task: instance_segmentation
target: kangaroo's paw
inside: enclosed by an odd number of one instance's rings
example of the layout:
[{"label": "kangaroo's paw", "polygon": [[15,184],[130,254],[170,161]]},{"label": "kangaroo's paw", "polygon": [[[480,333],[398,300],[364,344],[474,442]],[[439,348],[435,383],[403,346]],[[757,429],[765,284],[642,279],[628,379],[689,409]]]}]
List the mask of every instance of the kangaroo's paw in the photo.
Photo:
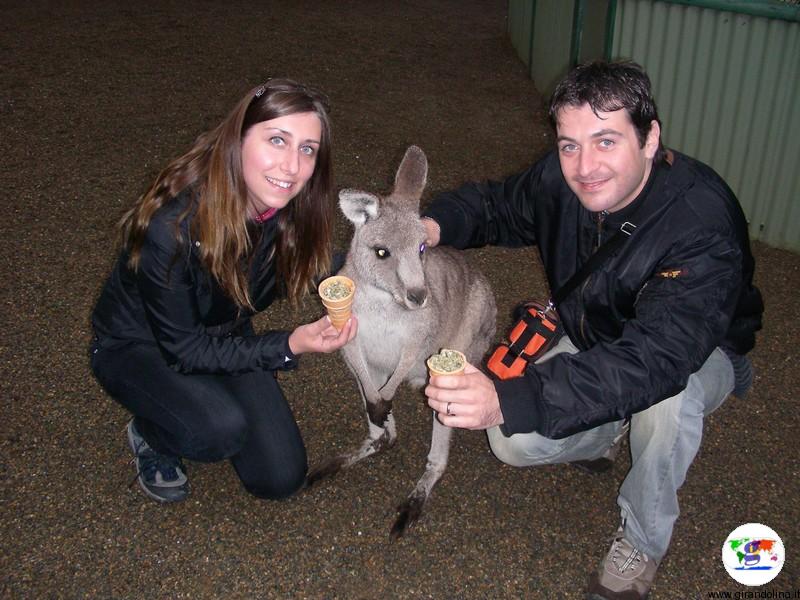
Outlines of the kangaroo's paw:
[{"label": "kangaroo's paw", "polygon": [[332,476],[341,470],[346,463],[346,457],[342,456],[337,456],[327,459],[311,468],[306,478],[304,487],[308,489],[323,480]]},{"label": "kangaroo's paw", "polygon": [[390,537],[393,541],[399,538],[421,517],[427,497],[413,494],[398,507],[398,515],[390,531]]}]

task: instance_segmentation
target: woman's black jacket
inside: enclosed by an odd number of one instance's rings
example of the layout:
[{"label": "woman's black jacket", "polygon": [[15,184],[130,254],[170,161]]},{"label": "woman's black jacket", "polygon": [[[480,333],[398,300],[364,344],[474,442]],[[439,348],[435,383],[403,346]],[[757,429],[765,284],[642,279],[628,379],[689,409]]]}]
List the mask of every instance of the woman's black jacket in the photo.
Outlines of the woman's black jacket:
[{"label": "woman's black jacket", "polygon": [[505,434],[536,431],[548,437],[558,438],[636,413],[683,390],[690,375],[700,368],[716,346],[743,355],[753,348],[763,309],[761,294],[752,284],[754,262],[750,251],[746,220],[737,199],[721,178],[706,165],[675,152],[672,164],[658,163],[640,196],[621,211],[607,214],[589,213],[569,188],[561,172],[557,154],[554,150],[527,170],[504,181],[465,185],[456,191],[440,195],[424,212],[441,225],[441,243],[463,248],[491,244],[509,246],[538,245],[551,291],[560,288],[601,244],[609,238],[635,210],[636,227],[626,242],[556,308],[568,336],[582,352],[560,355],[542,364],[530,366],[521,378],[495,382],[505,423],[501,427]]},{"label": "woman's black jacket", "polygon": [[[94,330],[104,348],[130,342],[156,343],[168,365],[183,373],[236,374],[259,369],[270,370],[296,367],[296,358],[289,349],[288,332],[270,331],[260,335],[240,335],[253,332],[249,320],[254,312],[241,310],[219,287],[200,260],[200,242],[193,239],[190,232],[192,213],[179,224],[180,242],[176,237],[176,221],[192,201],[189,192],[185,192],[163,206],[152,217],[141,252],[140,266],[135,272],[128,267],[128,252],[121,253],[101,293],[92,316]],[[264,223],[249,225],[254,245],[249,267],[250,294],[256,312],[265,309],[275,297],[276,278],[273,258],[277,216]]]}]

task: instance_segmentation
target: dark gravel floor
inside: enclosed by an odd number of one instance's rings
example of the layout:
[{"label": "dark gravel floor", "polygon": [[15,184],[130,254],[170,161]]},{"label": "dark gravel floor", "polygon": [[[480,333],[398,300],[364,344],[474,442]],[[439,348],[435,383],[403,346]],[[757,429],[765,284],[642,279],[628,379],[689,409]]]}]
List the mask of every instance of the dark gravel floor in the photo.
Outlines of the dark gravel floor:
[{"label": "dark gravel floor", "polygon": [[[190,465],[192,496],[179,506],[159,507],[128,485],[133,473],[123,431],[127,415],[103,393],[89,372],[86,355],[91,307],[113,259],[115,221],[165,162],[186,148],[198,133],[216,123],[241,91],[271,75],[289,75],[324,88],[333,100],[337,185],[386,191],[406,146],[415,142],[427,152],[431,164],[429,195],[467,180],[511,174],[541,154],[550,142],[539,95],[505,37],[505,0],[225,2],[64,2],[0,0],[0,183],[3,211],[0,227],[3,335],[0,407],[0,596],[4,598],[577,598],[616,524],[615,494],[630,461],[622,458],[611,473],[593,478],[565,465],[523,470],[502,466],[490,455],[483,433],[457,433],[450,466],[420,524],[396,544],[388,541],[394,507],[422,473],[431,419],[420,395],[403,390],[395,402],[401,442],[394,449],[309,492],[284,502],[263,502],[246,495],[227,464]],[[748,400],[732,399],[707,421],[705,442],[681,493],[682,514],[652,598],[707,598],[709,592],[743,590],[723,571],[719,549],[730,531],[744,522],[764,522],[780,533],[788,551],[785,569],[765,590],[800,590],[800,500],[797,401],[800,256],[756,243],[757,279],[767,301],[766,325],[753,358],[759,376]],[[338,356],[313,356],[281,380],[305,435],[312,462],[361,440],[366,428],[354,385]],[[490,276],[506,330],[508,310],[517,299],[544,293],[533,251],[471,250],[468,258]],[[320,314],[320,306],[311,301],[298,313],[281,304],[257,322],[260,327],[290,327]],[[345,245],[351,230],[338,223],[339,246]]]}]

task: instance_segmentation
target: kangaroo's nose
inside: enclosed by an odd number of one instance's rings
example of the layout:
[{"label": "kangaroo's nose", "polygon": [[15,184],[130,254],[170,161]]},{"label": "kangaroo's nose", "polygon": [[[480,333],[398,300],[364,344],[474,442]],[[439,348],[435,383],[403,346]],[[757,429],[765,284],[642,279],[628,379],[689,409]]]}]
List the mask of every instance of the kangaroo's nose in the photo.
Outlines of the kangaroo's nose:
[{"label": "kangaroo's nose", "polygon": [[423,288],[416,288],[414,289],[409,289],[407,293],[407,299],[412,303],[420,307],[425,301],[427,296],[427,291]]}]

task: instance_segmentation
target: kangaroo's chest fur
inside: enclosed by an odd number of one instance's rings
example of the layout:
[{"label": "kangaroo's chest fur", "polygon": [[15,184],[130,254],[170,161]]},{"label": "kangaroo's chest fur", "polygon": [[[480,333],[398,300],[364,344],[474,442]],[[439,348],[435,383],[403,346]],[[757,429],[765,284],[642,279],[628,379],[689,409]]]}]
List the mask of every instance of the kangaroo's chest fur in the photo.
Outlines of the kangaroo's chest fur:
[{"label": "kangaroo's chest fur", "polygon": [[469,268],[462,254],[450,248],[431,248],[424,268],[428,302],[424,306],[412,310],[395,301],[391,294],[362,279],[346,265],[341,273],[355,280],[357,288],[352,310],[359,320],[359,332],[354,341],[343,348],[344,360],[352,367],[358,361],[363,361],[376,388],[380,389],[395,372],[404,354],[413,354],[414,360],[402,379],[413,387],[423,386],[427,378],[426,358],[444,347],[456,348],[464,352],[470,362],[477,363],[487,348],[494,333],[495,307],[493,295],[485,278]]},{"label": "kangaroo's chest fur", "polygon": [[350,364],[362,359],[376,388],[380,389],[394,372],[398,365],[402,354],[412,348],[417,348],[419,368],[413,368],[405,379],[424,379],[425,375],[423,355],[427,346],[424,326],[429,309],[408,310],[394,302],[389,294],[377,289],[358,288],[359,293],[354,301],[353,310],[359,320],[359,334],[352,344],[343,350],[345,361]]}]

